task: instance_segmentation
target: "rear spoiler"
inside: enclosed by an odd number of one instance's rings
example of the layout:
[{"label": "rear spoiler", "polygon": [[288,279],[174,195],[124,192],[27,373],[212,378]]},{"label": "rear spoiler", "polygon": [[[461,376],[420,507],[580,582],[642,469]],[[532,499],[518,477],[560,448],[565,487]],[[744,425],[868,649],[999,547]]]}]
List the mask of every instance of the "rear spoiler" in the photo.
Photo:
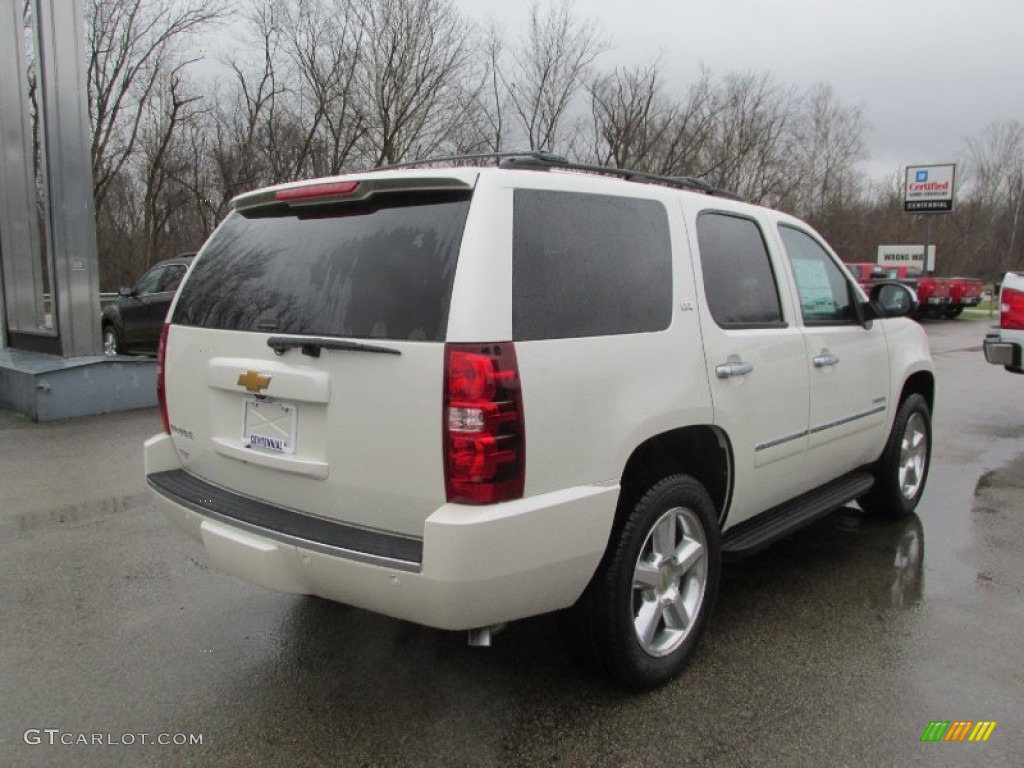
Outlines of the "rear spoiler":
[{"label": "rear spoiler", "polygon": [[231,200],[232,208],[236,211],[272,205],[284,204],[292,207],[341,202],[360,202],[381,194],[406,192],[451,191],[471,191],[474,185],[461,179],[449,177],[410,176],[401,178],[371,178],[365,179],[309,182],[255,191],[237,196]]}]

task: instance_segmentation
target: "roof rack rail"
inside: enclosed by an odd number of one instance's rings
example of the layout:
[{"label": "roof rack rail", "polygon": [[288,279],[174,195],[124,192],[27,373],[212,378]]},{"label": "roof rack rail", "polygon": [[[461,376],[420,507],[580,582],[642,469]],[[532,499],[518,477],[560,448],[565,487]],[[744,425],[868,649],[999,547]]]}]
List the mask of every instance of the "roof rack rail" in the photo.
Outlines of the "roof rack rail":
[{"label": "roof rack rail", "polygon": [[500,168],[508,169],[573,171],[614,177],[638,183],[654,184],[700,192],[712,196],[741,201],[739,196],[731,192],[717,188],[697,178],[682,176],[668,176],[630,169],[571,162],[565,157],[544,151],[530,150],[471,154],[440,157],[381,166],[373,170],[387,170],[418,167],[435,164],[487,160],[495,160]]},{"label": "roof rack rail", "polygon": [[379,166],[372,170],[387,170],[417,167],[436,164],[486,160],[497,160],[499,165],[505,159],[518,158],[535,167],[545,167],[553,165],[566,165],[570,162],[565,158],[550,152],[535,150],[513,151],[480,153],[446,156],[438,157]]}]

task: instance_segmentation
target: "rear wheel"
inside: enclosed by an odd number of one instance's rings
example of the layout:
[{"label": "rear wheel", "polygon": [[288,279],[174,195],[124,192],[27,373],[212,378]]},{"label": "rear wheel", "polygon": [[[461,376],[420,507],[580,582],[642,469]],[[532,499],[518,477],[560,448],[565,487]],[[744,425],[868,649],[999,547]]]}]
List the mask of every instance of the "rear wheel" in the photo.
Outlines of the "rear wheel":
[{"label": "rear wheel", "polygon": [[876,465],[876,482],[871,491],[859,500],[861,507],[868,512],[893,517],[900,517],[911,514],[915,509],[923,493],[930,463],[931,439],[931,424],[929,407],[924,397],[916,393],[908,396],[900,405],[886,447]]},{"label": "rear wheel", "polygon": [[561,626],[569,635],[570,645],[587,659],[597,663],[616,683],[634,690],[646,690],[666,683],[680,672],[692,655],[704,631],[718,590],[720,567],[719,533],[713,503],[701,483],[686,475],[672,475],[651,486],[631,507],[626,521],[580,602],[562,617]]}]

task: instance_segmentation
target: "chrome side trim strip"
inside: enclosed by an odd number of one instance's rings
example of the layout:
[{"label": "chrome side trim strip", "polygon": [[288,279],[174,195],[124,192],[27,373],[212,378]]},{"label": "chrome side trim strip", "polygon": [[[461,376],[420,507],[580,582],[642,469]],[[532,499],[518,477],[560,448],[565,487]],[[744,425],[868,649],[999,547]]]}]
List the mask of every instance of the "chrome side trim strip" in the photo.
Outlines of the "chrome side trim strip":
[{"label": "chrome side trim strip", "polygon": [[816,434],[832,428],[844,425],[885,411],[886,409],[884,404],[860,413],[830,422],[810,427],[809,434]]},{"label": "chrome side trim strip", "polygon": [[[857,414],[812,427],[810,429],[777,438],[755,445],[755,452],[766,450],[812,434],[816,434],[831,428],[837,427],[885,411],[887,407],[883,404]],[[883,397],[872,402],[884,401]]]},{"label": "chrome side trim strip", "polygon": [[773,439],[757,445],[755,447],[755,452],[757,452],[771,448],[805,437],[809,434],[808,429],[800,432]]}]

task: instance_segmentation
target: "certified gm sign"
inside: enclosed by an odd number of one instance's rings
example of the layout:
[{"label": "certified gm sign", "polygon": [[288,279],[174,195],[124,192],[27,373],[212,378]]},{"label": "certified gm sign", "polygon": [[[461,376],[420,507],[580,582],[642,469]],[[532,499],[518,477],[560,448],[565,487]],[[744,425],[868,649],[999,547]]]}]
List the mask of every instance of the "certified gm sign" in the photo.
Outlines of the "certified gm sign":
[{"label": "certified gm sign", "polygon": [[910,213],[945,213],[953,210],[955,181],[955,164],[928,166],[910,166],[906,168],[904,196],[904,211]]}]

